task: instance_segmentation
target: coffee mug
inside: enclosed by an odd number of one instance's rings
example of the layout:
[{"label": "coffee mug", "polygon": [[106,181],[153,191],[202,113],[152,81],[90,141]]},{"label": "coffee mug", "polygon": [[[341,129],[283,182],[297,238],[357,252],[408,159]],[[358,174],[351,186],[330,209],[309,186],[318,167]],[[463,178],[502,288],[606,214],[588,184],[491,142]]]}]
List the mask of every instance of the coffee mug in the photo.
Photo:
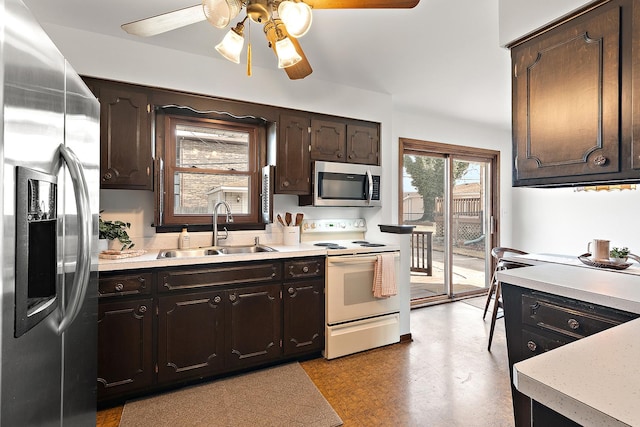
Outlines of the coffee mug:
[{"label": "coffee mug", "polygon": [[[587,252],[591,253],[592,259],[597,260],[609,260],[609,247],[610,241],[608,240],[594,239],[593,241],[588,243],[588,247]],[[593,246],[593,253],[591,249],[592,244]]]}]

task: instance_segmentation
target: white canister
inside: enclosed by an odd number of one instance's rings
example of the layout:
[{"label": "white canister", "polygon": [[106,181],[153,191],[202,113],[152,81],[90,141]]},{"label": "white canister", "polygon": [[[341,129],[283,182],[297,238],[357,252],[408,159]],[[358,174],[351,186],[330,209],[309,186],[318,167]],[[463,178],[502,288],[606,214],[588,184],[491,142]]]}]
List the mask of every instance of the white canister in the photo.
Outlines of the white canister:
[{"label": "white canister", "polygon": [[283,245],[288,246],[298,245],[300,242],[300,226],[284,226],[283,229]]}]

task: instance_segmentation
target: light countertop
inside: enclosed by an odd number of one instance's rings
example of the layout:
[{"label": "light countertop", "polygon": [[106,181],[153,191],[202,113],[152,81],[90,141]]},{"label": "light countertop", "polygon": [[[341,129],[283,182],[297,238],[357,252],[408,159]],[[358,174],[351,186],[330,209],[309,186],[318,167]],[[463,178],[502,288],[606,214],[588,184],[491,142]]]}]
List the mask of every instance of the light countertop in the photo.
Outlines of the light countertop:
[{"label": "light countertop", "polygon": [[308,244],[300,244],[291,246],[277,245],[268,245],[278,252],[264,252],[245,254],[231,254],[195,257],[171,258],[156,259],[161,250],[148,250],[142,255],[135,257],[114,260],[104,259],[99,259],[98,272],[164,267],[173,266],[183,266],[244,261],[252,261],[300,257],[323,256],[327,254],[326,248],[315,246]]},{"label": "light countertop", "polygon": [[[519,391],[561,414],[583,425],[604,426],[640,425],[640,370],[637,365],[640,358],[640,318],[574,342],[515,364],[513,368],[514,385]],[[640,279],[637,275],[592,268],[586,266],[549,263],[542,263],[535,266],[509,270],[498,273],[498,280],[514,285],[640,314]]]}]

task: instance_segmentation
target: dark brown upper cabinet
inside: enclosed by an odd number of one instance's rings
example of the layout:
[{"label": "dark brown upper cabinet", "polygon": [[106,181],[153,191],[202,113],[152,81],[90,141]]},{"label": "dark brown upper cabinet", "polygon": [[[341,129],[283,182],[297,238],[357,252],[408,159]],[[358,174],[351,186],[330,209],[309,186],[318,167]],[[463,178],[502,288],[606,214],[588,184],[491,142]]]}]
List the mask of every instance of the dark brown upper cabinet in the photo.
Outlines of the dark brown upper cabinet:
[{"label": "dark brown upper cabinet", "polygon": [[308,116],[284,114],[280,116],[280,122],[277,149],[276,178],[275,191],[282,194],[288,194],[307,195],[311,193],[311,185],[310,144],[310,119]]},{"label": "dark brown upper cabinet", "polygon": [[515,186],[571,184],[614,179],[626,166],[621,162],[622,146],[620,123],[621,65],[621,2],[612,2],[579,16],[518,45],[512,49],[513,131],[514,159],[513,182]]},{"label": "dark brown upper cabinet", "polygon": [[132,189],[153,190],[153,155],[151,135],[151,110],[146,92],[139,86],[131,85],[108,81],[85,78],[87,83],[99,100],[101,109],[100,124],[101,156],[101,189]]},{"label": "dark brown upper cabinet", "polygon": [[311,160],[316,160],[342,162],[346,162],[346,124],[342,122],[312,119],[311,124]]},{"label": "dark brown upper cabinet", "polygon": [[379,126],[376,124],[347,124],[347,142],[346,146],[347,152],[347,161],[351,163],[356,163],[376,165],[380,165],[379,153],[380,149],[379,142]]},{"label": "dark brown upper cabinet", "polygon": [[318,160],[379,165],[379,137],[378,124],[362,122],[357,124],[335,121],[311,119],[311,160]]}]

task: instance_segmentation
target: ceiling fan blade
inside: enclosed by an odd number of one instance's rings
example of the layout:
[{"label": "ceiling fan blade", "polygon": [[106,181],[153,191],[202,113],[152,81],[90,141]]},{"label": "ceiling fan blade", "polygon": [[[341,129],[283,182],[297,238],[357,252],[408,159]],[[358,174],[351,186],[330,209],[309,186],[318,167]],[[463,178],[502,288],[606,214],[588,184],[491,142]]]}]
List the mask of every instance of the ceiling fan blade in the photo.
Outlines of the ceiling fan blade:
[{"label": "ceiling fan blade", "polygon": [[300,45],[296,38],[289,36],[295,48],[298,53],[302,58],[302,60],[295,64],[289,67],[285,68],[285,72],[286,72],[290,79],[294,80],[298,79],[302,79],[311,74],[313,70],[312,69],[309,62]]},{"label": "ceiling fan blade", "polygon": [[413,8],[418,4],[420,0],[303,0],[313,9],[352,9],[385,8]]},{"label": "ceiling fan blade", "polygon": [[[281,25],[280,30],[289,37],[299,55],[302,57],[301,61],[284,69],[290,79],[295,80],[304,78],[312,73],[312,69],[308,60],[297,39],[288,34],[285,27]],[[275,45],[277,38],[275,27],[272,21],[271,21],[264,25],[264,31],[272,49],[277,56]]]},{"label": "ceiling fan blade", "polygon": [[145,37],[153,36],[202,21],[206,19],[203,9],[202,4],[193,6],[128,23],[122,25],[121,28],[129,34]]}]

